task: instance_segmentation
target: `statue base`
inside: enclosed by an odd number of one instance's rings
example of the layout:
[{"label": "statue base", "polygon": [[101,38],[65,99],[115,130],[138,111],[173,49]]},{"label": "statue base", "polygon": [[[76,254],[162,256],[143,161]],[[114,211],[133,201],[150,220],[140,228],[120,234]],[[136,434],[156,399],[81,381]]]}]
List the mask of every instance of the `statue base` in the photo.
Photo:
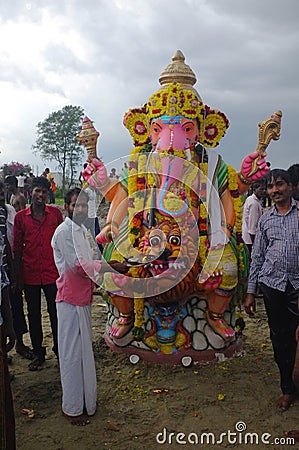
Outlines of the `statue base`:
[{"label": "statue base", "polygon": [[[236,336],[230,339],[225,339],[213,330],[209,324],[206,316],[207,304],[206,299],[194,295],[187,300],[179,304],[163,305],[153,305],[145,301],[144,308],[145,323],[143,327],[144,335],[142,340],[136,340],[132,334],[133,327],[122,336],[118,338],[111,336],[110,332],[118,318],[118,312],[112,304],[108,304],[108,318],[104,338],[107,344],[113,351],[130,355],[130,362],[135,363],[141,359],[150,363],[174,365],[181,364],[187,367],[196,362],[203,362],[222,361],[235,355],[242,350],[242,340]],[[224,312],[224,320],[233,328],[235,321],[235,308]]]},{"label": "statue base", "polygon": [[116,352],[129,355],[130,357],[130,361],[135,364],[142,360],[155,364],[166,365],[179,365],[181,364],[186,367],[191,366],[194,362],[194,364],[202,362],[221,362],[228,358],[232,358],[242,351],[243,347],[243,343],[241,339],[237,339],[226,348],[220,351],[212,350],[212,349],[201,351],[196,351],[192,349],[188,349],[180,350],[170,355],[164,353],[145,350],[135,347],[128,346],[126,347],[120,347],[115,344],[107,333],[105,333],[104,338],[110,349]]}]

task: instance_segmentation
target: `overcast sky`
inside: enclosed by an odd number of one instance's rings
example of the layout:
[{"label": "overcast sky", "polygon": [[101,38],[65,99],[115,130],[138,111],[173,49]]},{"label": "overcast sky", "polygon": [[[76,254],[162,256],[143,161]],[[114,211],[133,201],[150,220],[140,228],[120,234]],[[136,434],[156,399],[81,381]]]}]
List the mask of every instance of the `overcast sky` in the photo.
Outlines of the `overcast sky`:
[{"label": "overcast sky", "polygon": [[[123,114],[130,108],[140,106],[159,88],[158,78],[178,48],[183,52],[187,63],[197,75],[196,88],[205,103],[226,113],[232,125],[218,147],[225,161],[239,168],[243,156],[255,150],[257,142],[257,124],[279,108],[283,113],[281,140],[270,144],[268,157],[273,167],[286,167],[299,161],[298,143],[299,109],[299,26],[299,0],[84,0],[39,0],[29,1],[15,0],[0,3],[0,91],[2,110],[0,125],[0,164],[16,161],[31,165],[41,173],[46,164],[32,153],[31,146],[36,142],[36,124],[66,105],[81,106],[101,133],[98,145],[98,153],[106,163],[128,155],[132,145],[129,134],[122,124]],[[55,172],[55,163],[46,163]]]}]

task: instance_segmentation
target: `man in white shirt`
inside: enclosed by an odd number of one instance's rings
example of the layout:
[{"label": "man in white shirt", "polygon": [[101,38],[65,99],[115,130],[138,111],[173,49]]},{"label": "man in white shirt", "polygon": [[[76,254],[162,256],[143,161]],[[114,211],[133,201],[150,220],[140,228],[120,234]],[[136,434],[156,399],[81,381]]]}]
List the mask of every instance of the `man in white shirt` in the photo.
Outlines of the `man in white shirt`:
[{"label": "man in white shirt", "polygon": [[103,246],[96,241],[96,237],[100,232],[100,228],[99,221],[97,216],[97,212],[100,202],[100,198],[97,194],[96,188],[92,186],[89,186],[83,190],[87,193],[89,199],[88,202],[88,218],[84,222],[85,227],[89,230],[94,241],[98,247],[98,256],[100,260],[103,250]]},{"label": "man in white shirt", "polygon": [[22,171],[17,177],[16,177],[18,181],[18,185],[17,186],[20,192],[23,193],[24,191],[24,187],[26,178],[27,178]]},{"label": "man in white shirt", "polygon": [[52,239],[52,244],[55,262],[59,273],[59,277],[56,283],[58,289],[56,298],[58,322],[58,341],[59,359],[62,388],[62,412],[72,425],[83,426],[89,423],[88,416],[92,416],[96,412],[97,396],[96,371],[92,346],[91,303],[92,303],[94,282],[100,273],[107,271],[115,271],[119,273],[125,273],[129,270],[126,264],[116,261],[109,261],[109,266],[105,261],[93,260],[93,252],[86,234],[86,229],[83,224],[88,215],[88,196],[86,192],[77,188],[73,188],[65,195],[65,208],[67,216],[64,222],[57,227]]},{"label": "man in white shirt", "polygon": [[259,219],[263,213],[262,200],[266,194],[266,190],[264,178],[254,182],[252,186],[253,194],[248,197],[245,202],[243,208],[242,236],[244,242],[247,246],[250,254],[251,254],[252,247],[257,229],[257,226]]}]

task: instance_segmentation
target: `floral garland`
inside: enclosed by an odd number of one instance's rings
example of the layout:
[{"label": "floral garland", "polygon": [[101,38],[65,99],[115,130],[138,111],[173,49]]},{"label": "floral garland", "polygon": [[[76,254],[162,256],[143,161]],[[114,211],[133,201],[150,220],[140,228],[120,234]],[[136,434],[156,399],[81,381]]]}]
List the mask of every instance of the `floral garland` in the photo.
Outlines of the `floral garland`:
[{"label": "floral garland", "polygon": [[234,205],[235,215],[235,228],[237,244],[239,252],[239,267],[241,272],[245,271],[245,266],[243,257],[244,245],[242,238],[242,199],[239,193],[237,179],[237,172],[232,166],[228,165],[227,167],[228,173],[228,188],[231,194]]},{"label": "floral garland", "polygon": [[212,109],[206,105],[205,108],[206,115],[205,116],[205,123],[203,137],[203,144],[207,147],[216,147],[219,143],[220,139],[225,135],[226,131],[230,125],[228,120],[224,113]]},{"label": "floral garland", "polygon": [[181,88],[180,83],[169,83],[166,87],[153,94],[150,98],[147,104],[147,111],[149,119],[160,117],[165,114],[171,116],[180,115],[190,119],[196,119],[194,118],[204,117],[205,109],[203,102],[198,97],[194,91]]},{"label": "floral garland", "polygon": [[145,322],[144,313],[144,298],[140,297],[140,293],[136,293],[136,295],[134,295],[134,328],[132,333],[135,339],[139,340],[143,338],[144,332],[142,328],[142,327]]},{"label": "floral garland", "polygon": [[202,161],[199,165],[201,172],[200,176],[202,177],[200,185],[201,187],[199,195],[200,200],[199,223],[199,236],[200,240],[199,247],[199,254],[202,267],[206,259],[207,253],[208,225],[207,227],[208,220],[207,215],[206,192],[206,188],[208,168],[208,163]]},{"label": "floral garland", "polygon": [[135,108],[131,109],[125,114],[123,122],[126,128],[127,128],[133,139],[134,146],[141,146],[150,142],[150,136],[148,128],[148,122],[146,110],[146,106],[139,108]]},{"label": "floral garland", "polygon": [[144,207],[144,201],[146,182],[145,176],[147,156],[146,154],[141,153],[143,147],[136,147],[131,153],[129,162],[128,183],[128,194],[129,198],[128,202],[129,222],[129,237],[133,245],[139,237],[142,223],[142,218]]}]

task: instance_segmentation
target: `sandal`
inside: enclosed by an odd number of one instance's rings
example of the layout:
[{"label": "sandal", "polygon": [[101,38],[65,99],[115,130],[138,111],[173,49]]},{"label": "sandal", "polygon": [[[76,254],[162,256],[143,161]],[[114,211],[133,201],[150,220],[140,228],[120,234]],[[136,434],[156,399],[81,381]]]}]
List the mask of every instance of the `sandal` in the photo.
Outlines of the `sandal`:
[{"label": "sandal", "polygon": [[29,370],[32,371],[37,371],[42,370],[44,362],[45,362],[45,349],[43,346],[42,350],[38,356],[35,355],[33,360],[32,361],[28,366]]},{"label": "sandal", "polygon": [[25,358],[29,360],[34,360],[35,356],[33,349],[23,344],[24,345],[16,345],[16,352]]},{"label": "sandal", "polygon": [[45,362],[44,358],[43,360],[39,359],[41,358],[35,357],[32,362],[28,365],[28,367],[30,371],[37,371],[42,370],[43,366],[44,361]]}]

